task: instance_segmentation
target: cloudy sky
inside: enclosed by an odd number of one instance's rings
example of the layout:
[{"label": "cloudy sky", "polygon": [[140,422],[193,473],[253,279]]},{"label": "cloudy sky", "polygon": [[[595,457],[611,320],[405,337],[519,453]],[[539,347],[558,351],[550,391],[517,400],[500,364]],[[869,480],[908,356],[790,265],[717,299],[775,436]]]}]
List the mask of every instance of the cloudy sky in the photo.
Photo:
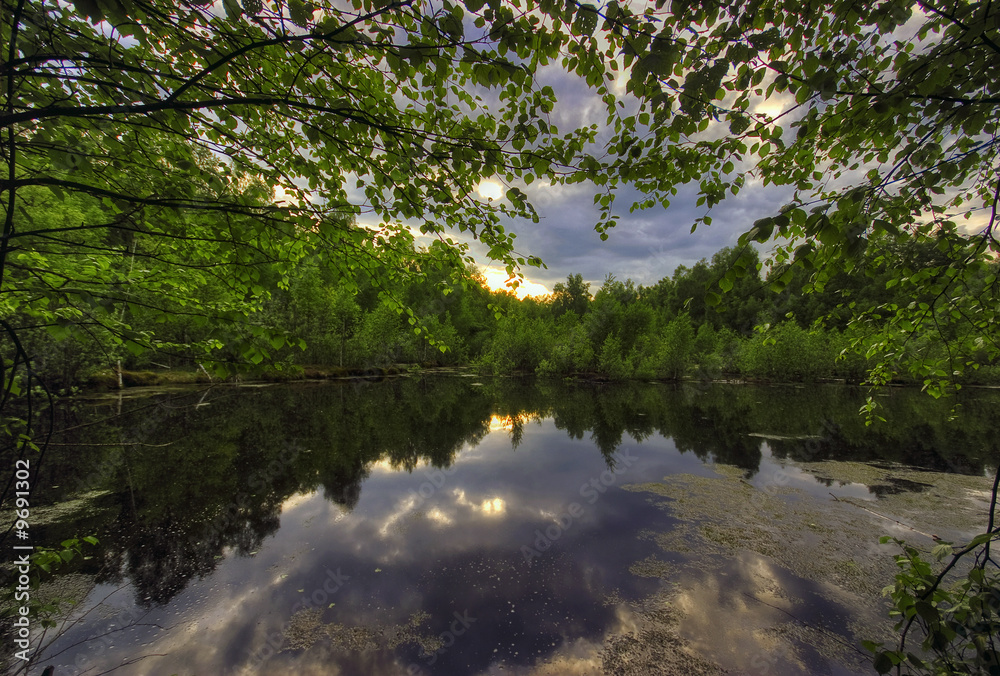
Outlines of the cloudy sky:
[{"label": "cloudy sky", "polygon": [[[609,239],[602,242],[594,227],[599,219],[599,208],[593,204],[594,185],[552,186],[543,181],[518,186],[529,196],[540,217],[539,224],[523,221],[504,224],[516,232],[518,253],[540,256],[548,269],[523,268],[525,281],[522,293],[543,294],[571,274],[582,274],[594,292],[608,273],[622,280],[630,278],[638,284],[653,284],[672,273],[678,265],[690,266],[703,258],[709,258],[722,247],[734,245],[739,235],[748,230],[754,221],[775,211],[789,195],[773,188],[766,189],[748,179],[745,189],[736,197],[731,196],[712,211],[712,226],[702,226],[694,233],[689,232],[696,218],[705,215],[705,207],[696,207],[697,184],[683,186],[668,209],[659,207],[629,214],[629,207],[641,194],[632,188],[621,190],[615,204],[620,218],[618,226],[609,232]],[[606,118],[604,103],[576,77],[553,67],[541,73],[541,85],[553,86],[558,100],[550,119],[564,133],[575,128],[597,124],[603,128]],[[477,260],[484,265],[488,283],[494,288],[501,287],[506,277],[502,264],[487,265],[486,248],[472,241]],[[767,101],[768,113],[775,114],[783,108],[784,101]]]},{"label": "cloudy sky", "polygon": [[[671,276],[678,265],[690,266],[725,246],[734,246],[740,234],[749,230],[755,220],[774,213],[793,196],[791,189],[765,188],[750,176],[737,197],[730,196],[711,212],[712,226],[700,226],[694,234],[689,231],[697,218],[706,215],[704,208],[696,207],[697,184],[682,186],[668,209],[658,207],[629,214],[628,208],[640,193],[629,188],[620,191],[615,203],[620,220],[603,243],[594,228],[599,219],[599,209],[593,204],[594,186],[587,184],[554,187],[537,180],[530,186],[516,185],[527,194],[539,214],[540,223],[516,222],[503,224],[517,234],[517,253],[541,257],[547,269],[523,268],[524,282],[519,295],[549,293],[555,283],[565,280],[568,275],[580,273],[595,291],[609,273],[622,280],[630,278],[638,284],[653,284],[664,277]],[[603,102],[579,78],[551,65],[539,71],[537,86],[551,85],[559,101],[549,119],[563,132],[595,124],[603,128],[607,119]],[[500,288],[507,276],[500,264],[489,264],[485,248],[469,241],[491,287]],[[751,110],[774,117],[794,106],[793,98],[787,94],[756,101]],[[891,37],[909,40],[926,17],[916,11],[913,17]],[[780,118],[785,129],[802,114],[794,111]],[[628,102],[624,90],[625,80],[620,78],[615,92]],[[849,171],[838,183],[852,182]],[[717,123],[712,123],[705,135],[712,136]],[[481,196],[486,197],[490,187],[481,185]],[[720,103],[724,108],[736,95],[732,95]],[[772,247],[760,247],[764,259]],[[497,196],[507,189],[494,184]],[[598,138],[608,138],[612,135],[605,130]],[[486,100],[495,93],[480,92]]]},{"label": "cloudy sky", "polygon": [[[703,258],[709,258],[722,247],[734,245],[739,235],[749,229],[754,221],[774,211],[781,202],[777,191],[760,188],[743,190],[737,197],[729,199],[712,211],[713,224],[690,232],[694,220],[704,214],[704,207],[696,207],[697,186],[689,186],[681,190],[668,209],[660,207],[628,214],[628,207],[636,191],[624,191],[615,203],[621,205],[619,225],[609,233],[609,239],[602,242],[594,227],[599,217],[598,207],[593,206],[593,186],[578,184],[570,186],[543,186],[526,189],[539,214],[540,222],[536,224],[525,221],[513,223],[519,252],[540,256],[548,269],[523,268],[528,293],[545,293],[569,275],[579,273],[595,290],[609,272],[621,280],[630,278],[639,284],[653,284],[662,278],[671,275],[678,265],[690,266]],[[486,262],[485,247],[473,246],[478,261]],[[495,278],[501,281],[506,277],[501,265],[494,264]],[[544,291],[530,283],[544,285]]]}]

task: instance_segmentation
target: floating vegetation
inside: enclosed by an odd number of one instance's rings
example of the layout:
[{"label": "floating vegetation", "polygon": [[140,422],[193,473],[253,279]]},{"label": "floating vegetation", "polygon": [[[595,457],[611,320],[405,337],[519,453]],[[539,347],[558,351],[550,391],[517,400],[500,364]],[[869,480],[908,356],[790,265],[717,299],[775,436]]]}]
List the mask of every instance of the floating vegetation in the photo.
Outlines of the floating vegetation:
[{"label": "floating vegetation", "polygon": [[[97,499],[112,493],[108,490],[93,490],[80,494],[72,499],[49,505],[43,505],[33,506],[31,510],[31,521],[32,527],[39,527],[53,524],[63,521],[74,521],[93,516],[102,509],[94,504]],[[0,511],[0,528],[7,528],[14,522],[14,513],[13,509]]]},{"label": "floating vegetation", "polygon": [[713,676],[727,673],[721,666],[700,656],[690,647],[689,642],[678,634],[678,626],[681,615],[672,602],[673,588],[664,588],[632,609],[638,626],[634,630],[610,636],[605,642],[601,655],[603,673],[608,676],[673,676],[677,674],[696,676]]},{"label": "floating vegetation", "polygon": [[440,637],[419,631],[430,617],[426,612],[420,611],[412,614],[406,623],[395,625],[346,625],[334,622],[326,623],[322,620],[323,611],[317,607],[298,611],[291,619],[285,635],[284,650],[306,650],[325,639],[329,641],[333,650],[340,652],[359,652],[372,650],[393,649],[405,644],[419,645],[424,654],[431,654],[440,649],[442,641]]},{"label": "floating vegetation", "polygon": [[668,579],[676,569],[676,565],[660,560],[654,556],[650,556],[629,566],[629,572],[640,577],[646,577]]},{"label": "floating vegetation", "polygon": [[910,524],[921,531],[950,540],[962,540],[986,528],[985,518],[989,505],[991,481],[988,477],[926,471],[905,467],[876,465],[871,463],[827,461],[814,463],[795,463],[797,467],[829,485],[863,484],[879,499],[871,508],[892,518]]},{"label": "floating vegetation", "polygon": [[[707,595],[723,595],[756,626],[740,628],[774,660],[768,665],[810,672],[809,665],[822,658],[841,664],[865,664],[865,657],[857,647],[861,638],[879,639],[887,635],[890,623],[880,591],[893,581],[896,569],[891,545],[878,545],[879,536],[889,533],[932,547],[931,534],[960,542],[984,527],[990,488],[989,478],[930,472],[896,466],[882,467],[856,462],[787,463],[829,485],[861,484],[868,487],[873,498],[817,497],[777,481],[760,489],[744,479],[743,469],[725,465],[713,465],[716,476],[681,474],[669,476],[659,482],[627,485],[626,490],[650,494],[650,500],[680,522],[667,532],[645,531],[641,535],[675,557],[682,554],[684,561],[659,575],[677,583],[681,595],[674,599],[680,618],[614,641],[605,661],[610,673],[716,673],[695,665],[678,670],[657,671],[658,660],[668,664],[678,621],[683,628],[691,611],[701,614],[697,603]],[[804,601],[788,590],[801,588],[820,595],[835,607],[852,608],[853,618],[837,628],[802,621],[789,611]],[[633,564],[630,571],[639,576],[655,576],[657,559],[649,557]],[[738,621],[716,613],[711,618],[698,616],[701,626]],[[778,612],[759,609],[754,613],[751,599]],[[630,658],[617,662],[616,651]]]},{"label": "floating vegetation", "polygon": [[32,599],[42,605],[53,605],[65,610],[82,602],[93,589],[95,585],[92,577],[82,574],[72,573],[55,576],[51,579],[40,584],[39,588],[33,592]]}]

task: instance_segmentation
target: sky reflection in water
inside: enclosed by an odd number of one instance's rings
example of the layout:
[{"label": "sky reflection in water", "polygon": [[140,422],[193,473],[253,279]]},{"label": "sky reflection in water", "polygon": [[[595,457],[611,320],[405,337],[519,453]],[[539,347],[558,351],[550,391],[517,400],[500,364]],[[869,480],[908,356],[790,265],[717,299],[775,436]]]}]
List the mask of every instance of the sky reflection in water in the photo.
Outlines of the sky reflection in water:
[{"label": "sky reflection in water", "polygon": [[[960,426],[919,399],[892,402],[893,432],[865,430],[856,418],[858,395],[839,388],[803,390],[723,387],[678,389],[662,385],[569,387],[508,381],[473,386],[468,378],[429,378],[418,381],[269,388],[250,392],[216,391],[198,409],[177,395],[131,404],[134,409],[156,403],[122,424],[92,426],[78,444],[102,438],[126,443],[100,457],[61,455],[45,477],[52,501],[95,490],[87,508],[44,526],[51,539],[88,529],[98,532],[104,551],[79,572],[96,582],[82,609],[107,600],[45,650],[58,674],[96,673],[133,659],[119,674],[598,674],[609,664],[609,639],[645,629],[638,607],[665,592],[683,616],[677,636],[694,653],[742,673],[866,673],[860,660],[834,659],[802,633],[762,638],[761,628],[785,624],[826,627],[828,639],[852,644],[850,596],[838,597],[820,582],[799,577],[769,558],[749,551],[721,558],[691,542],[685,551],[666,551],[652,536],[676,531],[677,517],[646,492],[621,489],[675,475],[713,476],[711,460],[737,467],[745,482],[762,491],[780,467],[809,500],[836,495],[876,501],[864,483],[821,482],[787,460],[888,460],[982,475],[993,450],[976,412],[990,402],[971,403]],[[107,412],[99,400],[63,412],[63,427]],[[165,450],[142,445],[165,439],[176,442]],[[719,559],[711,569],[696,565],[702,556]],[[73,485],[70,475],[86,476],[91,485]]]}]

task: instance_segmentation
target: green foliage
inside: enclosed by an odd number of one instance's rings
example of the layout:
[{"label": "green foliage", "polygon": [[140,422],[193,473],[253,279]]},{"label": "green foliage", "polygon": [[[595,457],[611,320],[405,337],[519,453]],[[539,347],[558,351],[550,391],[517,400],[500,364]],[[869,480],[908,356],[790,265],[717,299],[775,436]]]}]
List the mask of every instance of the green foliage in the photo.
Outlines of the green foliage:
[{"label": "green foliage", "polygon": [[[1000,9],[981,1],[920,14],[891,1],[823,8],[800,3],[715,4],[681,3],[644,8],[548,3],[411,4],[256,2],[219,13],[208,5],[140,0],[128,7],[98,2],[77,6],[4,0],[0,32],[10,56],[0,103],[0,139],[10,167],[0,186],[4,230],[0,255],[0,314],[6,323],[3,355],[14,365],[15,335],[38,326],[55,337],[98,341],[105,361],[125,360],[127,366],[204,362],[221,374],[240,364],[263,366],[289,360],[288,332],[264,321],[274,296],[291,288],[300,262],[314,262],[343,279],[365,277],[367,293],[419,323],[424,314],[396,292],[410,281],[469,262],[467,246],[447,236],[450,228],[475,238],[511,273],[541,261],[515,253],[508,220],[539,220],[523,188],[535,182],[593,185],[601,238],[617,223],[623,187],[641,191],[631,209],[667,206],[683,185],[697,181],[698,204],[710,209],[746,188],[746,178],[785,189],[788,203],[755,223],[733,247],[661,281],[642,304],[642,290],[608,279],[592,303],[583,278],[571,275],[555,291],[556,312],[585,316],[593,352],[616,334],[626,354],[647,350],[622,323],[688,312],[693,323],[750,335],[761,311],[773,325],[792,316],[808,327],[819,314],[834,315],[837,330],[856,325],[875,382],[914,377],[938,396],[967,371],[992,367],[998,356],[994,160],[997,45],[989,35]],[[347,343],[386,360],[393,351],[358,337],[350,307],[341,308],[336,332],[314,322],[318,288],[296,288],[314,345],[306,359],[347,362]],[[559,131],[552,124],[556,93],[536,79],[543,68],[566,70],[604,108],[606,137],[595,126]],[[833,287],[841,293],[767,304],[754,243],[777,242],[768,289]],[[476,188],[486,178],[510,186],[501,199],[479,199]],[[434,236],[421,264],[413,264],[415,231]],[[451,320],[459,336],[475,334],[455,310]],[[911,350],[919,342],[947,344],[944,350]],[[481,334],[466,345],[476,355],[488,339]],[[874,281],[860,295],[855,281],[867,275]],[[694,226],[712,223],[708,211]],[[624,94],[607,82],[625,82]]]},{"label": "green foliage", "polygon": [[[854,308],[847,299],[832,304],[841,321],[892,323],[868,355],[889,380],[897,376],[899,351],[921,335],[954,348],[908,361],[909,376],[922,379],[930,392],[941,393],[944,380],[971,367],[967,354],[976,338],[988,343],[992,363],[1000,352],[995,336],[997,293],[995,258],[1000,242],[995,236],[997,179],[990,149],[996,142],[996,83],[984,75],[997,64],[1000,51],[985,31],[996,23],[997,6],[976,1],[943,9],[927,5],[916,15],[912,7],[889,1],[818,8],[809,4],[763,2],[755,5],[682,3],[637,15],[623,8],[612,23],[621,43],[609,38],[608,58],[621,53],[630,78],[626,87],[643,101],[636,116],[616,123],[612,145],[629,148],[629,156],[614,158],[607,190],[632,180],[647,189],[632,208],[666,206],[685,182],[699,182],[699,203],[709,208],[740,192],[748,175],[767,185],[785,186],[790,196],[781,208],[759,220],[740,238],[740,247],[778,240],[771,288],[777,293],[798,279],[818,288],[845,276],[855,281],[874,271],[887,287],[907,286],[907,303],[870,304],[871,296]],[[915,243],[944,255],[947,262],[926,257],[868,267],[886,254],[886,245]],[[821,312],[810,297],[800,297],[802,307],[784,307],[770,322],[782,321],[789,311]],[[676,283],[677,299],[700,303],[704,283],[688,288]],[[718,283],[720,290],[731,294],[739,278],[727,274]],[[784,100],[781,110],[766,114],[763,102]],[[708,265],[694,267],[692,276],[706,282]],[[720,304],[720,293],[704,294],[713,306]],[[603,217],[613,224],[610,200]],[[689,36],[689,26],[705,27]]]},{"label": "green foliage", "polygon": [[832,372],[835,377],[841,378],[850,383],[859,383],[865,381],[874,366],[874,360],[869,359],[864,353],[855,348],[856,344],[863,342],[864,338],[860,333],[857,327],[852,326],[842,332],[833,329],[827,331],[826,336],[828,343],[829,354],[835,356],[835,361]]},{"label": "green foliage", "polygon": [[428,317],[421,320],[422,326],[435,341],[433,346],[424,335],[416,335],[412,333],[406,333],[407,340],[403,350],[403,361],[426,363],[434,363],[444,365],[455,365],[467,363],[468,355],[464,340],[452,322],[450,311],[442,315],[437,315]]},{"label": "green foliage", "polygon": [[75,333],[62,339],[54,338],[50,332],[38,330],[25,332],[24,339],[25,348],[35,357],[35,367],[37,374],[55,391],[67,391],[81,383],[100,366],[108,364],[108,355],[103,353],[104,345],[92,336],[82,333]]},{"label": "green foliage", "polygon": [[586,328],[573,312],[567,312],[558,318],[555,327],[555,335],[550,356],[542,361],[545,367],[542,372],[546,375],[568,375],[589,372],[595,365],[595,352],[587,334]]},{"label": "green foliage", "polygon": [[599,353],[597,367],[599,373],[612,380],[624,380],[630,378],[634,373],[634,367],[630,358],[623,350],[622,342],[617,335],[606,336]]},{"label": "green foliage", "polygon": [[371,367],[385,366],[396,361],[400,350],[400,342],[403,336],[403,324],[401,316],[389,305],[381,304],[364,316],[356,334],[349,343],[352,362]]},{"label": "green foliage", "polygon": [[557,316],[567,312],[573,312],[579,316],[585,315],[589,308],[591,297],[589,290],[589,283],[584,282],[581,274],[569,274],[565,284],[561,283],[554,284],[552,298],[553,310]]},{"label": "green foliage", "polygon": [[[549,331],[549,325],[543,322],[533,322],[522,316],[515,314],[502,317],[498,322],[496,330],[479,363],[480,367],[495,374],[502,374],[515,372],[534,373],[539,367],[551,348],[551,335]],[[543,372],[551,366],[547,364]]]},{"label": "green foliage", "polygon": [[82,538],[73,538],[63,541],[58,549],[46,547],[38,547],[30,557],[31,565],[44,573],[55,573],[65,564],[73,560],[78,556],[83,556],[83,544],[98,545],[98,540],[92,536],[86,536]]},{"label": "green foliage", "polygon": [[291,336],[305,341],[305,349],[289,349],[297,362],[309,364],[336,364],[343,367],[346,343],[354,335],[361,317],[361,310],[356,301],[353,280],[338,280],[324,273],[317,260],[300,262],[290,278],[287,288],[274,293],[268,307],[264,310],[262,320],[269,325],[285,330]]},{"label": "green foliage", "polygon": [[682,314],[667,323],[654,337],[650,342],[648,355],[643,363],[646,372],[656,378],[681,379],[691,365],[695,344],[695,332],[690,317],[686,314]]},{"label": "green foliage", "polygon": [[[85,545],[96,546],[99,541],[91,535],[80,538],[70,538],[61,542],[58,548],[38,546],[29,557],[29,591],[37,591],[42,581],[63,572],[74,560],[78,561],[88,557],[84,554]],[[47,628],[57,626],[54,616],[62,611],[60,606],[69,600],[57,598],[49,599],[44,603],[36,602],[37,594],[33,594],[28,607],[28,616],[39,620],[41,626]],[[12,614],[21,604],[14,599],[14,584],[6,589],[7,603],[6,614]]]},{"label": "green foliage", "polygon": [[717,350],[719,343],[717,332],[711,324],[706,323],[698,327],[693,339],[692,348],[693,353],[697,355],[704,355],[713,353]]},{"label": "green foliage", "polygon": [[[967,336],[956,336],[950,345],[941,345],[926,335],[912,337],[889,361],[882,357],[897,329],[891,320],[877,321],[876,310],[881,305],[908,300],[895,289],[882,289],[884,275],[880,272],[863,283],[850,281],[849,288],[830,283],[820,289],[796,277],[777,293],[749,272],[745,281],[758,316],[782,318],[745,337],[741,326],[733,326],[723,305],[711,306],[690,296],[683,305],[692,311],[672,315],[677,289],[690,288],[699,270],[682,267],[651,288],[609,277],[580,316],[558,298],[518,300],[508,292],[490,293],[467,267],[436,267],[423,251],[412,250],[412,263],[429,267],[423,278],[397,280],[390,285],[364,271],[348,275],[329,269],[318,256],[305,257],[289,274],[286,287],[275,290],[251,316],[252,326],[218,320],[193,324],[185,314],[159,324],[149,322],[138,309],[127,313],[132,327],[170,339],[175,348],[123,354],[102,352],[96,338],[84,349],[75,334],[58,341],[45,330],[25,333],[37,358],[35,371],[51,385],[66,387],[87,379],[88,372],[101,368],[113,378],[120,357],[126,386],[141,384],[139,374],[166,366],[196,368],[198,351],[180,349],[199,336],[212,336],[216,350],[236,361],[258,359],[269,368],[294,365],[301,367],[382,368],[396,362],[450,365],[478,363],[488,372],[659,379],[742,377],[769,380],[812,380],[838,377],[854,383],[869,380],[876,364],[892,366],[875,374],[885,380],[922,382],[923,368],[967,340],[969,370],[952,384],[997,382],[989,351]],[[725,275],[724,265],[734,267],[735,251],[723,248],[705,273]],[[849,297],[856,310],[868,313],[865,322],[841,321],[836,312]],[[893,256],[915,260],[923,256],[921,247],[895,246]],[[589,289],[580,275],[570,275],[567,288]],[[412,309],[401,314],[387,293]],[[620,359],[609,354],[608,337],[620,351]],[[150,372],[148,382],[157,382],[161,374]]]},{"label": "green foliage", "polygon": [[794,322],[785,322],[777,325],[765,325],[741,345],[737,361],[741,374],[748,378],[779,381],[806,381],[833,375],[834,358],[825,337],[820,331],[807,331]]},{"label": "green foliage", "polygon": [[542,378],[547,378],[555,376],[559,374],[558,368],[551,362],[548,359],[542,358],[535,370],[535,375]]},{"label": "green foliage", "polygon": [[[954,674],[991,674],[1000,671],[1000,652],[994,642],[1000,630],[1000,576],[989,562],[989,543],[996,540],[996,531],[978,536],[957,551],[951,543],[939,542],[930,554],[938,561],[949,559],[948,565],[933,565],[914,547],[897,538],[883,537],[882,542],[895,542],[903,552],[894,557],[900,569],[893,586],[885,588],[884,593],[892,599],[900,640],[895,648],[886,649],[882,643],[866,641],[864,646],[874,654],[874,667],[878,673],[919,674],[930,676],[950,676]],[[975,564],[948,580],[945,576],[973,553],[979,559]],[[907,650],[907,640],[913,630],[919,633],[921,650],[918,654]]]},{"label": "green foliage", "polygon": [[660,346],[660,353],[659,366],[661,374],[667,377],[676,379],[683,376],[687,365],[693,352],[696,348],[695,341],[695,335],[690,318],[687,314],[681,314],[666,325],[663,331]]}]

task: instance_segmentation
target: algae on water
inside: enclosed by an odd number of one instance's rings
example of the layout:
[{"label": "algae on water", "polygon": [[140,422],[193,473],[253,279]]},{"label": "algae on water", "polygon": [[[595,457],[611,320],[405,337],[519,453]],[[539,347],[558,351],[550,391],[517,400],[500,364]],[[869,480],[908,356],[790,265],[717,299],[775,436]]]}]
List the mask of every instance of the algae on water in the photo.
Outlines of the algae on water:
[{"label": "algae on water", "polygon": [[[679,619],[671,618],[671,630],[694,641],[700,655],[712,655],[726,666],[726,649],[720,643],[696,645],[699,636],[728,636],[730,641],[760,652],[760,664],[772,670],[784,668],[808,670],[809,662],[821,659],[865,668],[867,656],[858,647],[861,639],[882,640],[892,632],[881,590],[892,583],[896,571],[894,546],[878,544],[879,537],[888,533],[929,549],[933,544],[930,534],[960,542],[984,528],[991,485],[990,479],[852,462],[788,463],[784,466],[833,487],[855,484],[869,486],[870,498],[839,499],[832,496],[817,496],[775,480],[761,489],[748,482],[740,468],[715,464],[715,476],[681,474],[665,477],[662,481],[623,486],[625,490],[648,495],[649,500],[679,521],[667,531],[644,530],[642,537],[654,542],[677,563],[662,567],[660,578],[672,580],[679,590],[674,600]],[[822,621],[801,619],[796,613],[811,606],[796,594],[819,594],[830,608],[841,608],[841,619],[826,627]],[[642,634],[613,641],[606,663],[612,673],[641,673],[621,669],[614,655],[666,629],[656,626]],[[634,564],[630,570],[638,576],[656,576],[659,558],[649,557]],[[662,657],[655,649],[645,649],[633,657],[640,664]],[[738,655],[730,655],[734,664],[742,661]],[[724,612],[719,603],[732,607]]]},{"label": "algae on water", "polygon": [[334,622],[327,623],[322,620],[323,610],[316,608],[299,610],[291,619],[285,635],[284,650],[307,650],[324,639],[328,640],[332,649],[338,652],[356,652],[373,650],[394,649],[403,644],[417,644],[425,654],[431,654],[441,647],[442,641],[440,637],[420,630],[430,617],[426,612],[420,611],[412,614],[404,624],[371,625],[346,625]]},{"label": "algae on water", "polygon": [[[665,585],[650,597],[628,607],[634,624],[630,631],[625,631],[606,637],[600,655],[603,674],[607,676],[673,676],[677,674],[696,676],[715,676],[727,673],[722,667],[701,655],[677,632],[681,614],[674,603],[675,588]],[[639,574],[652,572],[650,566],[657,566],[648,559],[639,566]]]}]

